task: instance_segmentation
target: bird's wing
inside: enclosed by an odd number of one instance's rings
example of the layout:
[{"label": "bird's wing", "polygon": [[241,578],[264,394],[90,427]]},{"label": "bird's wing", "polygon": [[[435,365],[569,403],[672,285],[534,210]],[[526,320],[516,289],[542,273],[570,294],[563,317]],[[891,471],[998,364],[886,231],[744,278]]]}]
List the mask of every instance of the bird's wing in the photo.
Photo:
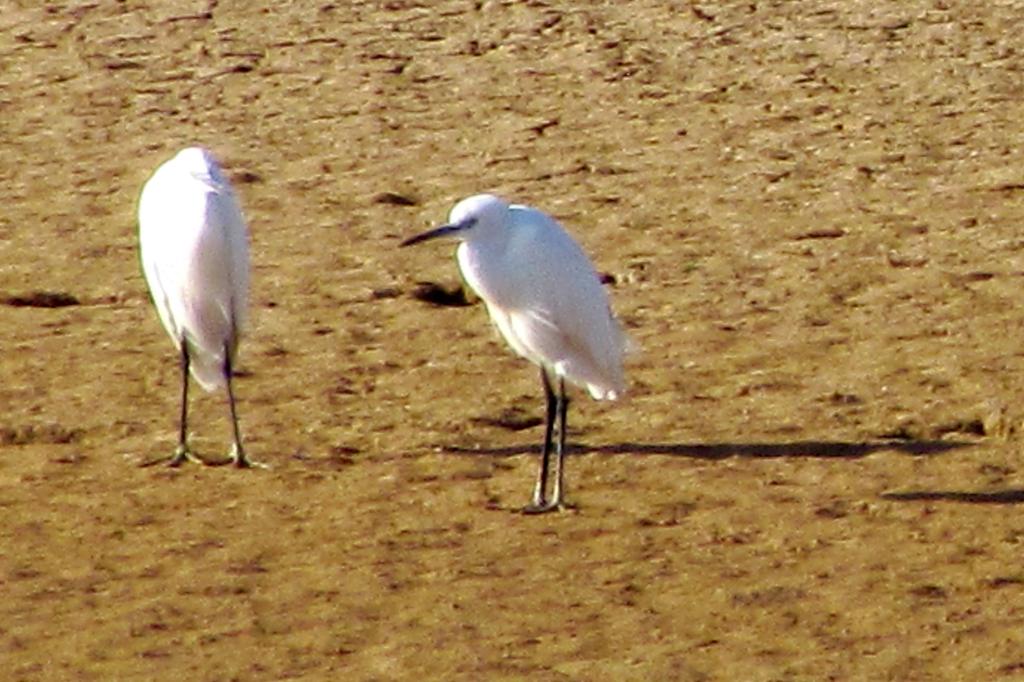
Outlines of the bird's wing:
[{"label": "bird's wing", "polygon": [[590,261],[579,246],[556,221],[536,209],[520,208],[511,213],[516,217],[516,234],[511,245],[513,261],[526,264],[516,274],[516,321],[512,325],[530,344],[536,346],[534,350],[569,380],[585,386],[595,397],[611,397],[622,392],[624,385],[623,358],[625,338],[611,312],[606,293]]},{"label": "bird's wing", "polygon": [[181,310],[175,310],[174,301],[180,278],[174,270],[174,260],[180,256],[174,240],[176,226],[174,208],[168,200],[173,187],[165,169],[161,168],[144,186],[139,205],[139,223],[140,257],[143,272],[149,288],[152,300],[165,329],[179,349],[184,334]]},{"label": "bird's wing", "polygon": [[497,325],[509,343],[518,354],[585,388],[596,398],[615,397],[623,392],[624,382],[620,357],[609,351],[607,359],[594,352],[605,349],[595,345],[595,340],[578,334],[567,333],[563,325],[556,322],[548,310],[531,309],[519,311],[511,311],[505,314],[506,323]]},{"label": "bird's wing", "polygon": [[201,225],[183,258],[186,265],[182,273],[180,296],[183,307],[185,333],[199,355],[209,355],[211,363],[223,363],[225,348],[233,354],[243,322],[247,303],[248,263],[245,228],[241,213],[232,194],[217,187],[209,187],[202,197]]},{"label": "bird's wing", "polygon": [[226,278],[224,282],[225,292],[219,303],[223,308],[223,313],[231,324],[232,353],[247,319],[249,288],[249,252],[247,228],[237,198],[229,186],[225,184],[217,187],[215,192],[210,194],[207,212],[207,218],[211,226],[217,230],[223,251],[221,267]]},{"label": "bird's wing", "polygon": [[492,312],[492,317],[497,323],[499,330],[513,349],[518,354],[538,364],[551,366],[562,354],[566,346],[566,342],[557,326],[543,311],[532,309],[500,311],[497,315]]}]

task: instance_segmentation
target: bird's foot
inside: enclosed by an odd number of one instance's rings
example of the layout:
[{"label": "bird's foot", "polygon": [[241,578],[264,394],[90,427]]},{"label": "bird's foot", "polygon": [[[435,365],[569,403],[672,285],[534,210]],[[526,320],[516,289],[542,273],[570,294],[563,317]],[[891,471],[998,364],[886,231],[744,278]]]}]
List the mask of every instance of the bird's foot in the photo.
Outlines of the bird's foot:
[{"label": "bird's foot", "polygon": [[187,461],[205,465],[206,462],[193,453],[185,444],[179,444],[168,463],[168,467],[176,468]]},{"label": "bird's foot", "polygon": [[548,501],[534,499],[534,501],[522,508],[521,513],[528,515],[534,515],[552,512],[558,512],[577,509],[574,504],[568,503],[561,499],[556,498]]},{"label": "bird's foot", "polygon": [[230,458],[232,463],[238,468],[251,469],[249,468],[269,469],[268,465],[250,460],[247,456],[243,448],[236,444],[231,447]]}]

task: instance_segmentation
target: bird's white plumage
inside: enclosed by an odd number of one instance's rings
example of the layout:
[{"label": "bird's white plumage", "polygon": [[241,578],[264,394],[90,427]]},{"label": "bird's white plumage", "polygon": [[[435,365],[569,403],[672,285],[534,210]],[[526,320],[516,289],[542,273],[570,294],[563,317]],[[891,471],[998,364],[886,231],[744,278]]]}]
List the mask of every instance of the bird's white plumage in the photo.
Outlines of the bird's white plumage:
[{"label": "bird's white plumage", "polygon": [[616,399],[625,389],[623,365],[625,337],[612,314],[602,284],[589,259],[575,241],[553,218],[538,210],[523,205],[511,205],[494,195],[477,195],[459,202],[451,211],[450,224],[467,226],[456,233],[462,241],[457,250],[457,259],[465,280],[482,299],[501,334],[516,353],[546,369],[549,373],[585,388],[596,399]]},{"label": "bird's white plumage", "polygon": [[213,156],[203,148],[189,147],[159,167],[144,187],[139,201],[139,224],[142,267],[161,321],[176,345],[188,342],[191,374],[207,391],[224,385],[225,352],[234,355],[245,320],[248,302],[249,264],[247,229],[237,198]]}]

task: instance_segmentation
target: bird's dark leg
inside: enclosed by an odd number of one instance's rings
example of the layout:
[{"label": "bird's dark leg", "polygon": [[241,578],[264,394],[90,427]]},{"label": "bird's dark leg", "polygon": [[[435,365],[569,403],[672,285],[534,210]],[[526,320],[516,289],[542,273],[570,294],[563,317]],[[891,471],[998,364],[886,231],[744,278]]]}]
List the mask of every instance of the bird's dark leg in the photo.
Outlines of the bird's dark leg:
[{"label": "bird's dark leg", "polygon": [[558,399],[552,387],[546,370],[541,367],[541,373],[546,399],[546,422],[544,443],[538,477],[534,491],[532,502],[523,509],[524,514],[541,513],[550,511],[554,508],[546,501],[546,491],[550,457],[555,424],[558,413]]},{"label": "bird's dark leg", "polygon": [[571,505],[565,502],[564,468],[565,444],[567,433],[567,415],[569,400],[565,392],[564,378],[559,377],[559,388],[557,409],[558,413],[558,435],[556,455],[554,488],[550,502],[551,509],[563,509]]},{"label": "bird's dark leg", "polygon": [[553,435],[557,413],[557,400],[551,385],[550,380],[545,369],[541,367],[541,374],[546,400],[546,421],[544,442],[538,476],[534,491],[532,502],[523,509],[524,513],[536,513],[546,511],[546,491],[550,457],[552,446]]},{"label": "bird's dark leg", "polygon": [[251,468],[255,466],[263,466],[248,459],[242,446],[241,437],[233,391],[233,372],[230,348],[226,346],[225,351],[224,371],[225,375],[230,414],[233,430],[233,443],[230,455],[232,461],[238,468]]},{"label": "bird's dark leg", "polygon": [[169,463],[170,467],[177,467],[187,460],[196,461],[196,457],[190,451],[187,444],[188,391],[190,360],[187,341],[182,338],[181,347],[181,366],[182,388],[180,422],[179,443]]}]

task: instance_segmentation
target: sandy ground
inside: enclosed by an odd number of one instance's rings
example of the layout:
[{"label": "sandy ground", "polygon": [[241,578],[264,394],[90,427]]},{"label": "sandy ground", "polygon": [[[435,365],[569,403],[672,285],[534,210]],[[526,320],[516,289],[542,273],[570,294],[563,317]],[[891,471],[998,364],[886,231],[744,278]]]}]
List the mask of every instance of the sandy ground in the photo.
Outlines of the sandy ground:
[{"label": "sandy ground", "polygon": [[[538,680],[1008,680],[1024,678],[1024,476],[1019,469],[1024,261],[1021,8],[1014,3],[922,2],[372,2],[7,2],[0,14],[0,406],[0,657],[7,680],[533,679]],[[545,208],[560,219],[613,280],[611,301],[634,341],[626,400],[573,402],[569,480],[577,511],[534,518],[514,513],[529,498],[542,428],[511,429],[542,414],[537,372],[505,349],[480,306],[438,308],[415,297],[417,282],[459,284],[449,245],[398,250],[401,238],[444,221],[456,199],[485,190]],[[176,357],[149,304],[137,259],[135,208],[142,183],[159,163],[192,142],[213,148],[235,181],[252,228],[253,304],[237,385],[248,452],[272,469],[138,467],[175,447],[178,389]],[[230,444],[223,396],[195,393],[193,439],[200,453],[217,458]]]}]

